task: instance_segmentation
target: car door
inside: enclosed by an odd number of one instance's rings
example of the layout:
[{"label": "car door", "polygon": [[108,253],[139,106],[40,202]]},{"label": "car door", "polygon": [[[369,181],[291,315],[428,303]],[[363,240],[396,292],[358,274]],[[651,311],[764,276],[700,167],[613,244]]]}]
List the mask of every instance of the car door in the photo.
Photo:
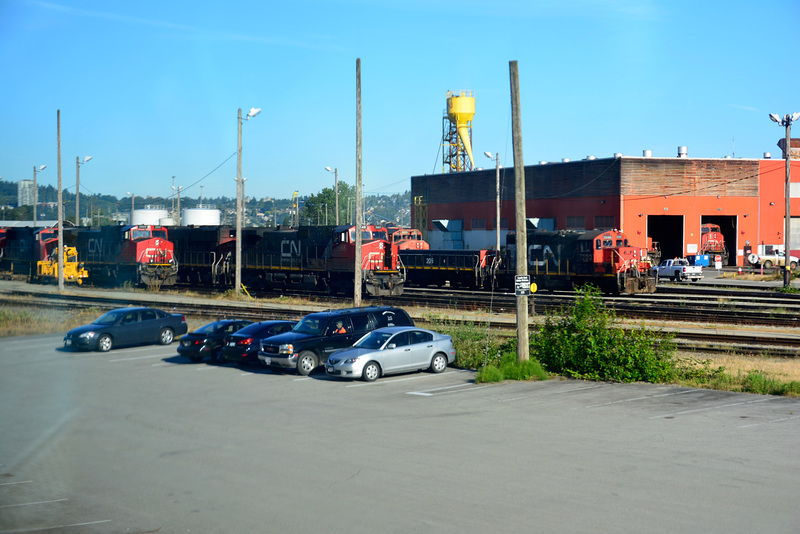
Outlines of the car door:
[{"label": "car door", "polygon": [[[323,338],[319,345],[320,364],[325,363],[329,355],[334,351],[351,346],[362,335],[354,331],[353,322],[349,316],[335,316],[328,319],[328,322],[324,330]],[[337,329],[336,325],[340,320],[346,332],[344,333],[337,333]]]},{"label": "car door", "polygon": [[433,336],[430,333],[419,330],[408,331],[409,337],[409,342],[408,361],[413,369],[418,369],[428,367],[434,350]]},{"label": "car door", "polygon": [[410,367],[411,361],[409,338],[408,332],[400,332],[391,337],[386,344],[384,349],[379,352],[378,360],[384,373],[393,373],[401,371]]},{"label": "car door", "polygon": [[155,309],[146,309],[140,311],[140,323],[139,338],[137,342],[154,342],[158,340],[163,321],[159,317]]},{"label": "car door", "polygon": [[126,345],[136,343],[140,333],[140,322],[138,310],[131,310],[124,313],[118,321],[114,329],[113,335],[115,345]]}]

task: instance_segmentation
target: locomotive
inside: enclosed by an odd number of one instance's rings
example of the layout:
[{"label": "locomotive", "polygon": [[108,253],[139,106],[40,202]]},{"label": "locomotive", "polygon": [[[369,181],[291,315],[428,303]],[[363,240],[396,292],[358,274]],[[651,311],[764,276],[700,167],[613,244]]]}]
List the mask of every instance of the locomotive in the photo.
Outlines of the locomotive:
[{"label": "locomotive", "polygon": [[128,284],[164,287],[174,285],[177,279],[178,265],[175,260],[173,244],[168,240],[168,231],[166,227],[158,225],[130,225],[128,226],[68,227],[63,228],[65,242],[76,247],[79,256],[88,271],[90,280],[94,283],[108,285]]},{"label": "locomotive", "polygon": [[[58,249],[58,232],[56,228],[13,227],[0,229],[0,272],[6,275],[14,274],[27,276],[30,282],[43,281],[54,281],[58,279],[59,258]],[[74,247],[64,246],[64,281],[81,284],[84,279],[89,275],[77,259],[77,253]]]},{"label": "locomotive", "polygon": [[[653,274],[650,262],[646,259],[646,252],[639,248],[630,246],[626,235],[618,230],[573,231],[569,230],[553,231],[535,230],[527,233],[528,261],[528,272],[532,282],[545,289],[569,289],[591,283],[605,293],[622,294],[653,293],[656,289],[656,279]],[[516,270],[516,233],[510,232],[507,236],[505,269],[500,273],[503,287],[513,287],[513,276]]]},{"label": "locomotive", "polygon": [[[242,230],[242,282],[246,287],[276,290],[288,288],[348,294],[353,294],[354,285],[356,229],[354,225],[262,228],[246,228]],[[171,235],[176,247],[179,270],[178,277],[181,282],[228,286],[232,285],[235,266],[235,229],[225,226],[215,227],[179,227],[171,229]],[[398,246],[390,242],[386,229],[371,225],[362,226],[362,288],[371,296],[398,295],[402,293],[404,278],[398,267]]]},{"label": "locomotive", "polygon": [[700,254],[708,254],[712,259],[717,255],[721,256],[722,265],[727,265],[729,257],[729,253],[725,244],[725,241],[720,226],[716,224],[707,223],[701,225],[701,233]]}]

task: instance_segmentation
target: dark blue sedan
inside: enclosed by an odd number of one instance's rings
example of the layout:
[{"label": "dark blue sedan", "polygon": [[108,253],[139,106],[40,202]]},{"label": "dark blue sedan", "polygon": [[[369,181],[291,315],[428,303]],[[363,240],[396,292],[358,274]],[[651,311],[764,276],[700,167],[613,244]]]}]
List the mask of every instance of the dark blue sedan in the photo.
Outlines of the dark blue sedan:
[{"label": "dark blue sedan", "polygon": [[280,334],[291,331],[297,321],[277,320],[271,320],[250,324],[237,332],[226,337],[226,342],[222,350],[222,358],[226,360],[246,364],[261,364],[258,358],[261,340]]},{"label": "dark blue sedan", "polygon": [[104,314],[90,324],[70,330],[64,337],[64,347],[69,349],[108,351],[113,347],[130,345],[154,343],[169,345],[176,335],[182,335],[189,331],[184,317],[181,313],[171,314],[158,309],[143,307],[131,307],[112,310]]}]

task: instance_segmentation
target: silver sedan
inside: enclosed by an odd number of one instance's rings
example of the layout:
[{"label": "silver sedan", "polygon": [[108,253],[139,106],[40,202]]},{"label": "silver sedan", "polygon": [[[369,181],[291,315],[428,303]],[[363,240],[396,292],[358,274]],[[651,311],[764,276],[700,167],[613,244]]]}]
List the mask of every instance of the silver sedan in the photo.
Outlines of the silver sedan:
[{"label": "silver sedan", "polygon": [[381,328],[367,334],[358,340],[352,347],[335,352],[328,358],[325,368],[328,375],[349,378],[362,378],[366,381],[371,382],[384,375],[429,369],[432,373],[440,373],[446,369],[447,365],[454,362],[456,353],[450,336],[411,326]]}]

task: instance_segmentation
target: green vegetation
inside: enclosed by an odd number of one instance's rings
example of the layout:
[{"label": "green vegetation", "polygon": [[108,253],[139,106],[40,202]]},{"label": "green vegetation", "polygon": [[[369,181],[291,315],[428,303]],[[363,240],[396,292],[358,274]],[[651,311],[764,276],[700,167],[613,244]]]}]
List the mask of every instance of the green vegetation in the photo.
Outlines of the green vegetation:
[{"label": "green vegetation", "polygon": [[456,367],[477,369],[476,382],[497,382],[505,380],[545,380],[550,373],[580,379],[625,382],[671,383],[692,387],[775,395],[800,396],[800,381],[782,381],[762,371],[750,371],[733,374],[726,372],[724,367],[712,365],[712,361],[678,356],[672,336],[641,325],[635,328],[624,328],[611,310],[604,307],[598,291],[593,288],[580,289],[575,305],[561,312],[549,314],[539,328],[531,332],[529,361],[517,362],[516,338],[504,338],[485,324],[457,321],[437,316],[426,317],[433,325],[433,329],[452,336],[457,352]]}]

